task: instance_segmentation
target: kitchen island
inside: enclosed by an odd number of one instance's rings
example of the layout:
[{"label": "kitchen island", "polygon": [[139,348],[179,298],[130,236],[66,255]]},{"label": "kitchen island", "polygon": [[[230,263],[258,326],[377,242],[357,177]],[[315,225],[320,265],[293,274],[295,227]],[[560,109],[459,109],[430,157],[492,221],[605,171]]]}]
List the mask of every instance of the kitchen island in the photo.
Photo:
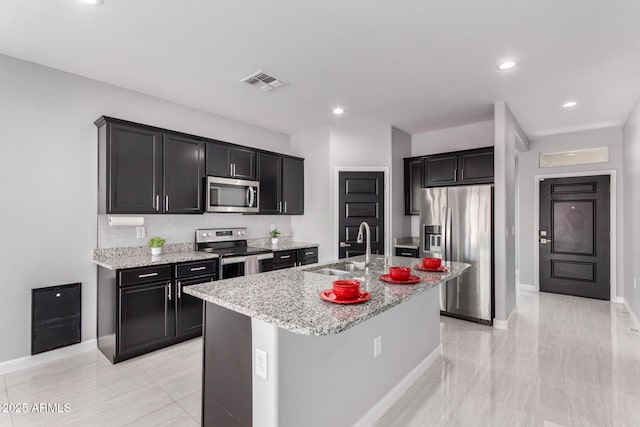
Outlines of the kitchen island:
[{"label": "kitchen island", "polygon": [[[374,256],[369,268],[350,271],[344,262],[363,261],[364,257],[271,272],[186,287],[184,292],[205,300],[202,425],[309,426],[369,425],[376,421],[440,355],[439,310],[439,284],[461,274],[469,268],[468,264],[448,263],[448,273],[429,273],[413,270],[422,280],[415,285],[392,285],[379,280],[379,275],[387,272],[388,265],[414,266],[420,259],[401,257]],[[321,274],[319,270],[336,274],[340,269],[349,271],[339,277],[360,279],[362,289],[370,293],[370,300],[358,304],[342,305],[320,300],[319,292],[330,287],[337,276]]]}]

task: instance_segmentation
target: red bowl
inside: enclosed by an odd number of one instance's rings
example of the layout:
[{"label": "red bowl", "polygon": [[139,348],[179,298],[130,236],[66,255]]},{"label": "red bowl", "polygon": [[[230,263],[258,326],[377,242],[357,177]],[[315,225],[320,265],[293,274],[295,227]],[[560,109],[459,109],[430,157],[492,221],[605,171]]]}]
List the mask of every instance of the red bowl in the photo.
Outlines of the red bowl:
[{"label": "red bowl", "polygon": [[356,280],[337,280],[332,283],[333,287],[331,288],[338,299],[353,299],[357,297],[359,293],[360,282]]},{"label": "red bowl", "polygon": [[410,274],[411,270],[409,267],[396,266],[393,266],[389,267],[389,273],[390,277],[394,280],[401,281],[405,281],[409,279]]},{"label": "red bowl", "polygon": [[441,264],[441,260],[440,258],[426,257],[422,259],[422,264],[424,268],[431,269],[437,269]]}]

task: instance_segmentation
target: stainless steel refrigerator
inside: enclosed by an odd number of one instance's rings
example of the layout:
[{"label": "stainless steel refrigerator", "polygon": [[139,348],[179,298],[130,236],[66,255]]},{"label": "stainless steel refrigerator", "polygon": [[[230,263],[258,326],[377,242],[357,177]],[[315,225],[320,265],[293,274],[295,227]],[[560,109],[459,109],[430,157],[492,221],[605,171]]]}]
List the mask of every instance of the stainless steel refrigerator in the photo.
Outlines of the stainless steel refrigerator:
[{"label": "stainless steel refrigerator", "polygon": [[420,248],[422,257],[435,256],[447,261],[470,263],[472,267],[462,275],[443,284],[440,290],[440,313],[492,325],[494,312],[493,231],[493,185],[487,185],[433,188],[422,189],[420,196]]}]

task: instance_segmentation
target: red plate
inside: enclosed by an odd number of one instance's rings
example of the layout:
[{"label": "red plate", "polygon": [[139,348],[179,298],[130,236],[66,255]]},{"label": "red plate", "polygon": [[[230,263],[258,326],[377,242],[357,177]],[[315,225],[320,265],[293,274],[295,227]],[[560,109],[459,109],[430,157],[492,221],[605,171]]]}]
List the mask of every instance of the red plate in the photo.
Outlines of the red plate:
[{"label": "red plate", "polygon": [[379,279],[388,283],[397,284],[414,284],[420,282],[420,277],[414,275],[410,275],[408,279],[406,280],[401,281],[390,278],[392,277],[388,274],[383,274],[379,276]]},{"label": "red plate", "polygon": [[332,289],[327,289],[320,292],[320,298],[326,301],[334,303],[343,304],[351,304],[363,302],[369,300],[370,296],[369,292],[365,291],[360,291],[357,297],[353,299],[338,299],[334,293]]},{"label": "red plate", "polygon": [[436,269],[429,269],[419,264],[417,264],[413,267],[416,269],[421,271],[432,272],[446,272],[449,270],[448,266],[442,265],[441,265]]}]

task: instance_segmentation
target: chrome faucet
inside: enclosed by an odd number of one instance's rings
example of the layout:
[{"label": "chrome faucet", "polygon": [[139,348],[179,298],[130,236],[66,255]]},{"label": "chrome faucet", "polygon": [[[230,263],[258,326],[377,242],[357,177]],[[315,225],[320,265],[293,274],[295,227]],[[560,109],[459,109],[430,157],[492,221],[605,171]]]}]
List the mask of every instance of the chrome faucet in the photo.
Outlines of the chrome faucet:
[{"label": "chrome faucet", "polygon": [[365,267],[370,266],[371,250],[370,228],[367,222],[362,222],[359,227],[359,231],[357,237],[357,243],[363,243],[363,225],[366,230],[366,242],[365,263]]}]

